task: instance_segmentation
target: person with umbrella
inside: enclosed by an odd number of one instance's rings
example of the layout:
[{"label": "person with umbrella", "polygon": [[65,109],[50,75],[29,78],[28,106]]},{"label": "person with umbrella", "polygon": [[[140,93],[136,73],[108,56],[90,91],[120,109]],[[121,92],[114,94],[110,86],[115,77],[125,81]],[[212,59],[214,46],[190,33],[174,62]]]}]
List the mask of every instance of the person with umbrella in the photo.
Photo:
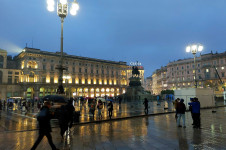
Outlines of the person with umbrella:
[{"label": "person with umbrella", "polygon": [[113,105],[112,100],[108,100],[110,101],[107,106],[108,108],[109,116],[111,120],[112,115],[113,107]]}]

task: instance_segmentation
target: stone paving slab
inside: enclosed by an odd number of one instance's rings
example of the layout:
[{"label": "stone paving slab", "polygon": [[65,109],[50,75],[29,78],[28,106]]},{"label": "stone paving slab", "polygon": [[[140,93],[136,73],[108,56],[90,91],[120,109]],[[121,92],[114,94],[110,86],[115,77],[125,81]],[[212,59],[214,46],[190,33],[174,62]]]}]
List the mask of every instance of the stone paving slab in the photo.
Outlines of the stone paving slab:
[{"label": "stone paving slab", "polygon": [[[193,129],[191,124],[192,122],[190,112],[186,112],[186,124],[187,128],[178,128],[173,114],[169,114],[134,118],[123,120],[119,120],[104,122],[79,125],[74,126],[71,133],[62,141],[58,128],[54,128],[52,133],[54,144],[62,150],[138,150],[191,150],[195,149],[200,150],[222,150],[226,149],[226,108],[223,107],[216,109],[217,113],[212,113],[212,109],[207,109],[201,110],[201,119],[202,129]],[[0,150],[27,150],[31,148],[38,135],[38,130],[33,131],[13,132],[0,132]],[[45,137],[36,150],[49,150],[50,147],[46,138]]]}]

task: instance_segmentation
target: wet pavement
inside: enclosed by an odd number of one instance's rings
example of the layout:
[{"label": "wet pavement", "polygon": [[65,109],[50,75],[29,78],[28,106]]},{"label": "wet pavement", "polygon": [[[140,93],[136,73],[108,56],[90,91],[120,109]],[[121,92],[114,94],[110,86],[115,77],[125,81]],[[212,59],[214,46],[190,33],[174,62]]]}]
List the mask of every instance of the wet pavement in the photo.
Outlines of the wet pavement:
[{"label": "wet pavement", "polygon": [[[17,131],[30,130],[37,129],[37,125],[36,114],[37,116],[39,110],[36,108],[30,108],[26,113],[22,111],[19,107],[15,107],[12,109],[6,109],[6,108],[1,111],[0,112],[0,132],[3,131]],[[144,106],[142,102],[129,102],[120,104],[114,102],[114,106],[112,119],[124,118],[129,117],[145,115],[144,110]],[[83,105],[79,103],[75,103],[75,109],[76,111],[80,111],[81,116],[80,117],[80,123],[86,123],[93,122],[97,121],[109,120],[107,107],[105,105],[102,110],[102,114],[103,118],[100,120],[98,116],[97,115],[97,111],[96,109],[94,119],[90,112],[90,108],[87,103]],[[149,102],[149,113],[147,114],[153,114],[170,112],[174,112],[174,109],[172,103],[169,104],[166,102],[159,103],[157,106],[157,102]],[[51,121],[53,127],[58,127],[58,120],[52,120],[52,123]]]},{"label": "wet pavement", "polygon": [[[178,128],[173,113],[151,116],[136,117],[122,120],[116,120],[92,123],[74,125],[69,135],[62,140],[59,133],[59,128],[53,128],[52,134],[55,145],[62,150],[88,150],[92,149],[115,150],[146,150],[165,149],[174,150],[201,149],[208,150],[217,149],[221,150],[226,149],[226,110],[226,107],[216,108],[216,113],[212,113],[212,109],[201,109],[201,119],[202,129],[192,129],[192,122],[190,112],[186,112],[186,128]],[[0,149],[17,150],[27,150],[31,148],[38,135],[38,130],[28,130],[24,127],[21,131],[4,130],[2,123],[2,119],[6,117],[2,116],[1,112],[1,122],[2,129],[0,133]],[[46,138],[44,138],[37,149],[40,150],[46,150],[51,149]],[[19,123],[26,124],[35,125],[35,119],[24,117],[26,118]],[[12,124],[4,124],[5,128],[7,128]],[[15,117],[12,122],[17,122]]]}]

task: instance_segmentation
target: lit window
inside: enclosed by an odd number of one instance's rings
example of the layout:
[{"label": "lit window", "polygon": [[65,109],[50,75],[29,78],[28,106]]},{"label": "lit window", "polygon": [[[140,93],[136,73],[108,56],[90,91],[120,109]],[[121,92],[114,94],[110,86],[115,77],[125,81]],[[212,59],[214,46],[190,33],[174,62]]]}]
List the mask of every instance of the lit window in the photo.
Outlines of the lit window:
[{"label": "lit window", "polygon": [[206,72],[209,72],[209,69],[206,69]]},{"label": "lit window", "polygon": [[222,70],[224,70],[224,67],[221,67]]}]

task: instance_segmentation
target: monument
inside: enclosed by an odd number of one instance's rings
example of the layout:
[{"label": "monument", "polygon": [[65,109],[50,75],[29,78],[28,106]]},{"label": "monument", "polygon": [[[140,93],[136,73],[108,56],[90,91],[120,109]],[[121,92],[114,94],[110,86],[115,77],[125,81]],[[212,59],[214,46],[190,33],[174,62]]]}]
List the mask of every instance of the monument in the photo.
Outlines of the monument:
[{"label": "monument", "polygon": [[130,82],[129,83],[129,87],[128,87],[124,96],[124,99],[128,101],[131,101],[144,100],[144,98],[148,98],[149,99],[151,98],[151,94],[144,91],[144,89],[141,85],[141,81],[140,74],[138,66],[132,66],[132,77],[129,78]]}]

